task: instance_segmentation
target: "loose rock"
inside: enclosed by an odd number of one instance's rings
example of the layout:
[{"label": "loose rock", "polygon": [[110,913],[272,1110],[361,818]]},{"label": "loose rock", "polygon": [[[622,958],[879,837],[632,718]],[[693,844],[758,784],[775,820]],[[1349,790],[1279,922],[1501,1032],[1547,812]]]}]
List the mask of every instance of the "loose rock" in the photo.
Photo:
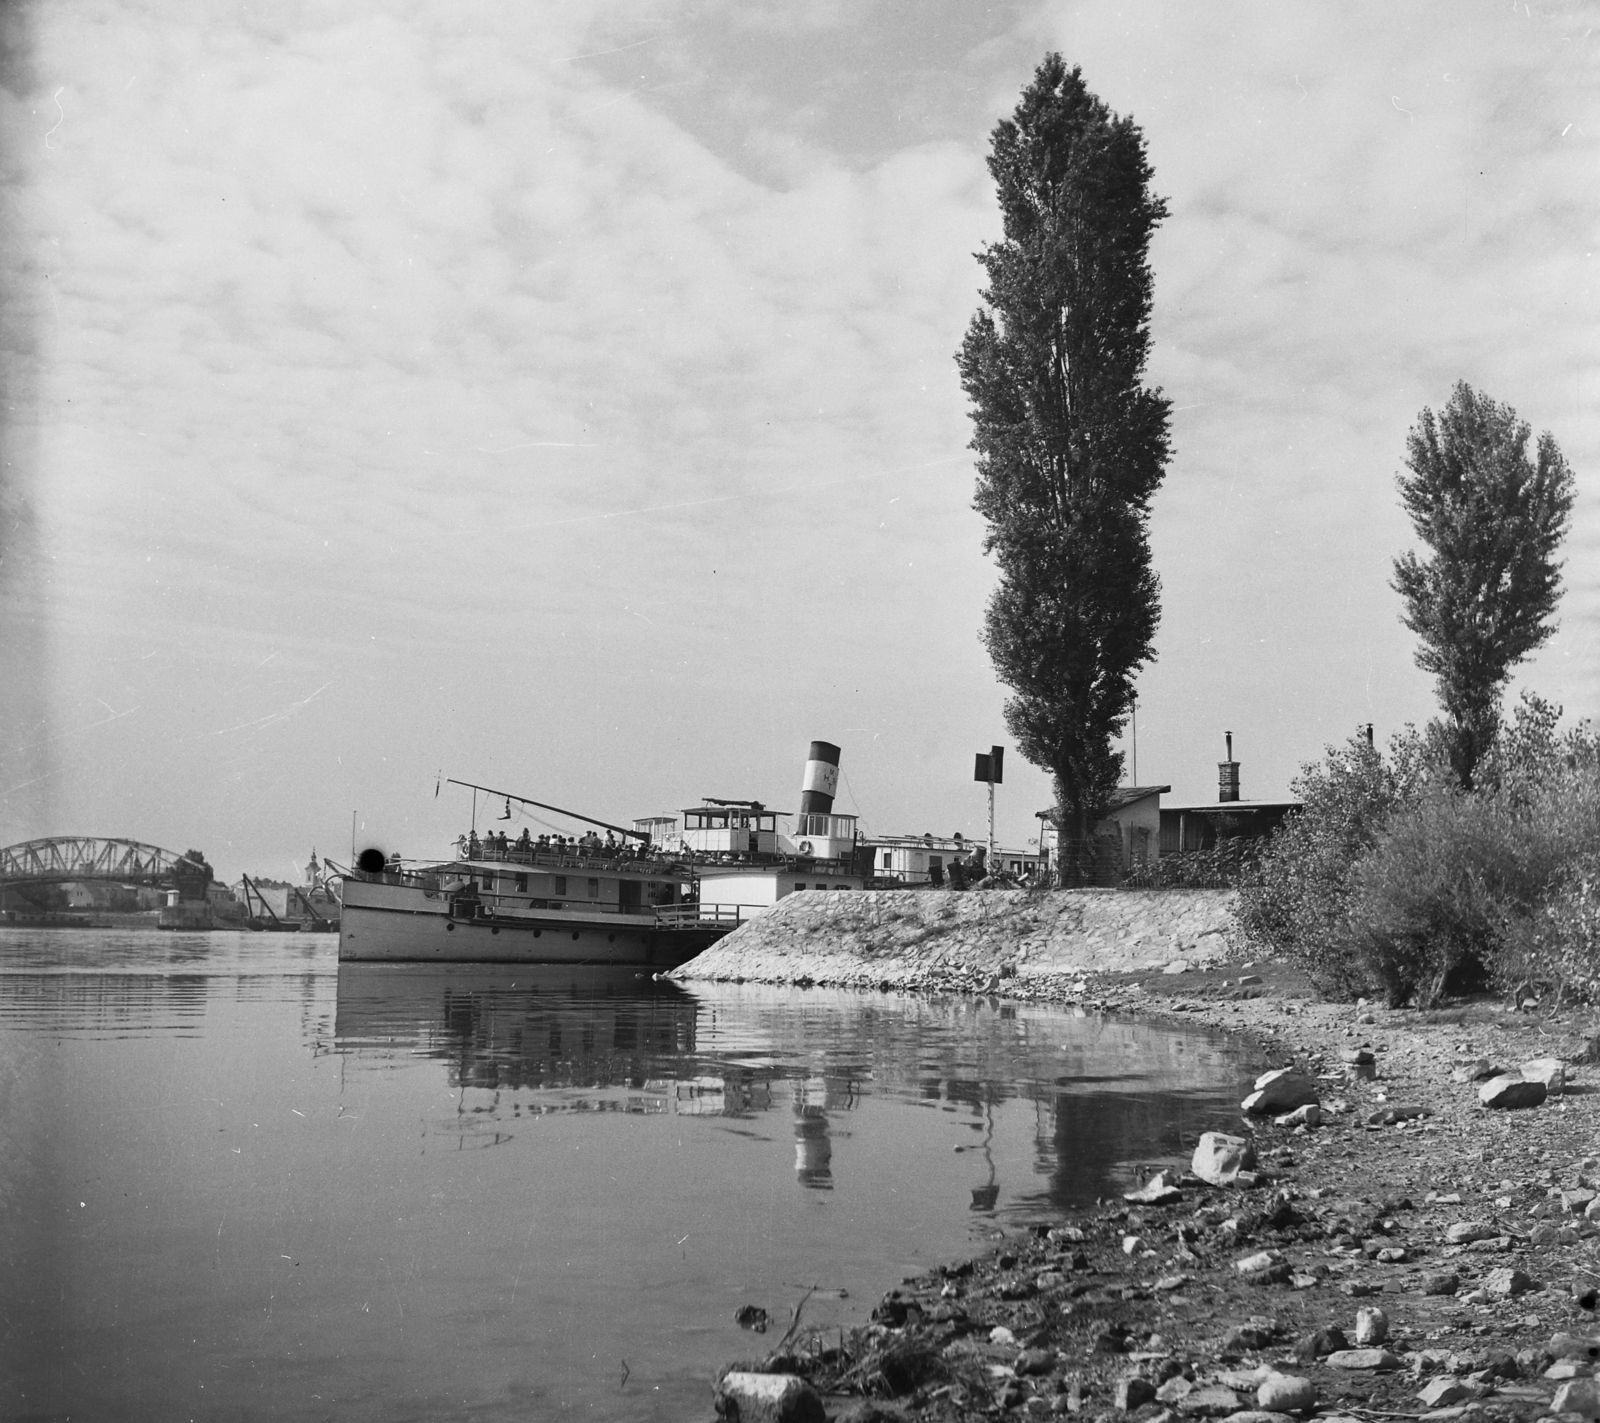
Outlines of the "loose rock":
[{"label": "loose rock", "polygon": [[1114,1398],[1115,1406],[1122,1411],[1131,1412],[1154,1400],[1156,1396],[1156,1389],[1148,1379],[1138,1376],[1133,1376],[1120,1380],[1116,1387]]},{"label": "loose rock", "polygon": [[1243,1112],[1253,1115],[1274,1115],[1291,1111],[1299,1107],[1319,1101],[1317,1087],[1313,1081],[1289,1069],[1280,1069],[1263,1075],[1255,1081],[1255,1089],[1241,1104]]},{"label": "loose rock", "polygon": [[1206,1417],[1224,1417],[1239,1411],[1240,1403],[1238,1396],[1230,1389],[1221,1385],[1210,1385],[1195,1390],[1186,1395],[1178,1405],[1180,1412],[1186,1415]]},{"label": "loose rock", "polygon": [[1560,1095],[1565,1089],[1565,1065],[1560,1059],[1552,1057],[1543,1057],[1523,1063],[1518,1074],[1526,1081],[1543,1083],[1549,1095]]},{"label": "loose rock", "polygon": [[1544,1102],[1548,1094],[1545,1084],[1539,1081],[1530,1081],[1519,1076],[1502,1075],[1494,1078],[1484,1084],[1478,1091],[1480,1105],[1492,1109],[1519,1109],[1536,1107]]},{"label": "loose rock", "polygon": [[1327,1326],[1297,1341],[1293,1351],[1295,1357],[1303,1362],[1308,1362],[1349,1349],[1347,1337],[1338,1326]]},{"label": "loose rock", "polygon": [[1476,1392],[1471,1386],[1452,1376],[1443,1376],[1430,1381],[1416,1396],[1430,1408],[1446,1407],[1474,1397]]},{"label": "loose rock", "polygon": [[1600,1385],[1593,1379],[1578,1379],[1563,1384],[1556,1394],[1551,1406],[1551,1411],[1557,1414],[1576,1414],[1587,1419],[1600,1418]]},{"label": "loose rock", "polygon": [[1262,1382],[1257,1391],[1257,1403],[1262,1410],[1291,1413],[1308,1412],[1316,1405],[1316,1389],[1310,1380],[1292,1375],[1272,1374]]},{"label": "loose rock", "polygon": [[825,1423],[826,1415],[820,1396],[802,1379],[794,1375],[729,1371],[718,1382],[713,1396],[718,1415],[737,1418],[740,1423]]},{"label": "loose rock", "polygon": [[1144,1204],[1168,1204],[1180,1200],[1182,1194],[1171,1173],[1164,1171],[1155,1174],[1139,1189],[1124,1193],[1123,1199],[1131,1203]]},{"label": "loose rock", "polygon": [[1357,1346],[1371,1346],[1381,1344],[1387,1339],[1389,1326],[1388,1317],[1383,1309],[1375,1307],[1365,1307],[1358,1310],[1355,1333]]},{"label": "loose rock", "polygon": [[1491,1298],[1508,1298],[1515,1297],[1527,1292],[1533,1288],[1533,1280],[1522,1270],[1509,1267],[1504,1267],[1491,1271],[1484,1281],[1482,1287]]},{"label": "loose rock", "polygon": [[1253,1145],[1248,1139],[1209,1131],[1201,1136],[1192,1158],[1191,1169],[1196,1176],[1212,1185],[1223,1186],[1234,1183],[1242,1172],[1254,1171],[1256,1163],[1256,1153]]},{"label": "loose rock", "polygon": [[1329,1366],[1340,1369],[1364,1371],[1385,1371],[1398,1368],[1401,1362],[1397,1356],[1387,1350],[1379,1348],[1359,1348],[1334,1352],[1327,1357],[1326,1362]]}]

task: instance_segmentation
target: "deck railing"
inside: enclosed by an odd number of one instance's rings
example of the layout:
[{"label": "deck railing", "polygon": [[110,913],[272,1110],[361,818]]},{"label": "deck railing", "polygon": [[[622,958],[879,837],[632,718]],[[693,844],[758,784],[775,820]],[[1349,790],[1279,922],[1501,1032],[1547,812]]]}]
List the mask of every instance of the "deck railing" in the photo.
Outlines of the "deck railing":
[{"label": "deck railing", "polygon": [[702,928],[734,928],[744,921],[746,906],[713,904],[709,905],[687,904],[668,906],[659,906],[654,909],[657,928],[676,930]]}]

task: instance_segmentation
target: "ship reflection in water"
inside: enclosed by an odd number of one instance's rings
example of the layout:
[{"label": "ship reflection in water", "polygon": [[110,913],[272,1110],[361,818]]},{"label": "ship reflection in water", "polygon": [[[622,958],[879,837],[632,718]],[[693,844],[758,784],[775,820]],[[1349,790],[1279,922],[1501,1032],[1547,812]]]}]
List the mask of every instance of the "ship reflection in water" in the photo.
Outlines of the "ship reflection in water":
[{"label": "ship reflection in water", "polygon": [[974,1237],[1127,1187],[1135,1164],[1176,1159],[1200,1131],[1235,1121],[1246,1065],[1220,1035],[986,1000],[659,982],[633,968],[338,963],[332,936],[0,931],[0,1070],[14,1169],[7,1179],[10,1370],[0,1370],[0,1417],[361,1419],[422,1418],[448,1423],[585,1414],[630,1423],[703,1416],[712,1370],[752,1350],[734,1315],[749,1303],[780,1317],[805,1300],[805,1327],[829,1331],[863,1323],[886,1284],[967,1252]]},{"label": "ship reflection in water", "polygon": [[[935,1001],[890,995],[701,985],[685,988],[630,966],[341,964],[333,1050],[360,1066],[431,1058],[445,1065],[452,1089],[491,1096],[470,1109],[476,1119],[461,1135],[462,1149],[510,1140],[502,1127],[526,1117],[580,1113],[717,1118],[757,1123],[786,1112],[791,1119],[796,1182],[811,1191],[835,1189],[835,1139],[850,1136],[862,1101],[874,1097],[941,1111],[962,1119],[974,1138],[953,1147],[971,1162],[958,1187],[971,1212],[1080,1204],[1126,1186],[1130,1163],[1177,1155],[1237,1099],[1243,1072],[1224,1040],[1159,1025],[965,999]],[[995,1148],[996,1111],[1008,1102],[1030,1104],[1033,1110],[1030,1170],[1021,1179],[1001,1180]]]}]

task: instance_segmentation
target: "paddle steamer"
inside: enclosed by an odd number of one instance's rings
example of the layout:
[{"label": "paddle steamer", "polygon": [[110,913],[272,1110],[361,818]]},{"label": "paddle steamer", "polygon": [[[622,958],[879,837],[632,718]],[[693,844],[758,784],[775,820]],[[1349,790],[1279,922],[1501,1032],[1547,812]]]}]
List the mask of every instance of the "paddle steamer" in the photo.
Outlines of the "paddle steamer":
[{"label": "paddle steamer", "polygon": [[456,860],[412,864],[368,849],[343,879],[339,956],[342,961],[565,962],[675,967],[796,890],[861,889],[854,817],[831,815],[839,748],[814,742],[793,836],[779,831],[777,813],[754,801],[710,800],[684,811],[682,832],[672,816],[641,820],[628,829],[493,788],[451,781],[499,800],[550,811],[608,831],[604,844],[592,833],[574,844],[514,843],[471,835],[463,838]]}]

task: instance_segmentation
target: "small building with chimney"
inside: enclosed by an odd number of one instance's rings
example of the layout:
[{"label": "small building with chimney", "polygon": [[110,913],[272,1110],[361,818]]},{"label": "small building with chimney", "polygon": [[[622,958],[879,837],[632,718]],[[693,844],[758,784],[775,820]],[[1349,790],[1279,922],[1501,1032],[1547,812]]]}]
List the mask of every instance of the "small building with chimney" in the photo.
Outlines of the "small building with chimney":
[{"label": "small building with chimney", "polygon": [[1301,802],[1296,799],[1272,800],[1249,800],[1242,797],[1240,763],[1234,759],[1232,731],[1225,733],[1227,759],[1218,765],[1218,797],[1216,801],[1165,806],[1159,812],[1160,854],[1214,850],[1220,842],[1238,838],[1253,839],[1269,835],[1287,816],[1300,808]]}]

